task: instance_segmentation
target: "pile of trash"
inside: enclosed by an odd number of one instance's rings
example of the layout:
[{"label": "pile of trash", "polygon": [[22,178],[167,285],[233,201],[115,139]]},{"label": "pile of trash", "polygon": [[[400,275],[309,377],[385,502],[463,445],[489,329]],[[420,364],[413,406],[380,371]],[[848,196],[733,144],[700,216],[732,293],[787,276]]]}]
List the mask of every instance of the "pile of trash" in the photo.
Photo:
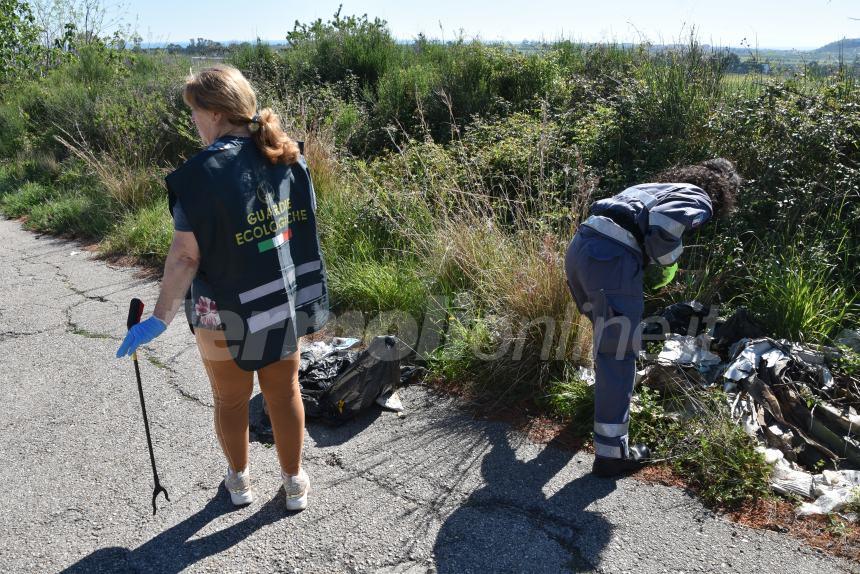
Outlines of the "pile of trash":
[{"label": "pile of trash", "polygon": [[[374,404],[402,415],[404,411],[397,389],[409,383],[420,371],[419,367],[401,366],[401,358],[410,352],[396,336],[377,336],[365,347],[358,338],[336,338],[326,341],[318,341],[302,347],[300,356],[299,381],[306,417],[313,419],[320,419],[328,423],[341,424],[351,419]],[[256,417],[252,412],[251,429],[257,438],[264,442],[274,442],[267,408],[264,402],[262,410]]]},{"label": "pile of trash", "polygon": [[[799,496],[809,501],[799,508],[798,514],[822,514],[841,511],[860,495],[860,381],[848,377],[834,378],[830,368],[840,357],[839,348],[807,345],[767,337],[745,309],[739,309],[726,321],[713,316],[709,308],[696,302],[684,302],[667,307],[654,321],[648,320],[642,334],[663,342],[659,353],[642,353],[643,369],[638,372],[638,381],[658,388],[673,378],[702,389],[721,388],[729,399],[732,418],[760,444],[759,449],[774,469],[771,486],[777,492]],[[845,330],[837,339],[838,344],[860,351],[860,332]]]},{"label": "pile of trash", "polygon": [[358,339],[335,338],[330,341],[317,341],[303,349],[300,356],[299,380],[306,416],[313,418],[323,418],[330,422],[342,422],[352,418],[375,403],[394,411],[404,411],[395,390],[407,382],[413,373],[413,369],[401,369],[401,358],[409,352],[396,336],[377,336],[363,350]]}]

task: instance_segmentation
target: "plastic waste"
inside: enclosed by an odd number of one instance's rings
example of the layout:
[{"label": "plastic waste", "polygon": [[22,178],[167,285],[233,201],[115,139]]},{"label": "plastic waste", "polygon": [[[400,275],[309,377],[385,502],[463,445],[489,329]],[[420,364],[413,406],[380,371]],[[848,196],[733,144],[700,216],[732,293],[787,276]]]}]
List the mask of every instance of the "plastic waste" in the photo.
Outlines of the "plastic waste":
[{"label": "plastic waste", "polygon": [[854,330],[844,329],[836,336],[835,343],[838,345],[843,345],[850,348],[856,352],[860,353],[860,330]]},{"label": "plastic waste", "polygon": [[[693,321],[706,326],[708,309],[694,301],[667,307],[660,315],[668,328],[661,351],[656,355],[639,354],[645,364],[637,373],[637,381],[654,389],[672,392],[697,385],[703,387],[712,381],[706,374],[716,372],[721,376],[719,385],[726,394],[733,420],[760,445],[757,449],[773,468],[771,484],[773,490],[782,494],[802,497],[808,501],[796,511],[801,515],[847,512],[850,517],[860,518],[860,469],[860,452],[860,385],[828,369],[839,356],[839,349],[768,338],[745,309],[738,309],[728,320],[717,321],[710,333],[693,336],[686,332]],[[851,348],[860,347],[860,332],[844,330],[836,340],[837,345]],[[835,469],[816,474],[807,470],[822,467]],[[684,417],[684,413],[667,413],[667,415]]]},{"label": "plastic waste", "polygon": [[[395,389],[407,384],[424,369],[418,367],[401,367],[399,357],[405,356],[403,343],[394,336],[380,336],[373,339],[366,349],[360,349],[360,339],[348,338],[334,338],[329,341],[319,341],[303,346],[300,357],[299,378],[302,399],[307,417],[323,419],[327,422],[338,423],[344,422],[376,403],[394,411],[403,412],[403,406]],[[269,442],[273,440],[270,421],[264,404],[258,415],[251,414],[251,428],[258,440]]]},{"label": "plastic waste", "polygon": [[673,334],[669,334],[666,339],[663,348],[657,358],[657,362],[663,364],[677,364],[685,366],[694,366],[701,372],[705,372],[720,364],[721,360],[719,356],[707,350],[707,338],[703,338]]},{"label": "plastic waste", "polygon": [[731,346],[743,339],[757,339],[765,336],[766,332],[753,318],[747,309],[739,306],[729,318],[724,321],[718,321],[714,326],[712,335],[715,349],[722,351],[728,350]]},{"label": "plastic waste", "polygon": [[396,390],[394,390],[377,398],[375,402],[384,408],[399,413],[404,411],[402,402]]},{"label": "plastic waste", "polygon": [[403,356],[402,342],[394,336],[380,336],[373,339],[367,349],[359,351],[333,349],[324,355],[309,357],[304,369],[300,369],[299,379],[306,415],[311,418],[320,417],[333,422],[348,420],[374,403],[378,397],[394,390],[400,382],[400,362],[397,357]]},{"label": "plastic waste", "polygon": [[[641,334],[650,336],[667,335],[671,333],[694,336],[703,332],[708,326],[705,320],[710,314],[710,307],[696,301],[690,301],[673,304],[667,307],[656,316],[657,320],[647,320]],[[668,325],[668,331],[664,330]]]},{"label": "plastic waste", "polygon": [[796,513],[801,516],[838,512],[853,504],[860,502],[860,471],[848,470],[840,471],[826,471],[812,477],[812,494],[817,497],[813,502],[801,504]]}]

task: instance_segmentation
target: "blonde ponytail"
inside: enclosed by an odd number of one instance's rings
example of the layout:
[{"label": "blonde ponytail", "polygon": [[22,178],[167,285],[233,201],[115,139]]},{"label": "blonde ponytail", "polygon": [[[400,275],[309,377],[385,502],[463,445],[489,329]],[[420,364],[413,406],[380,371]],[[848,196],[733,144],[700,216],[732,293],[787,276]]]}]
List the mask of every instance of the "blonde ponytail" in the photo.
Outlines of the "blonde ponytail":
[{"label": "blonde ponytail", "polygon": [[[284,132],[281,125],[279,116],[268,107],[259,112],[256,117],[257,121],[251,123],[252,137],[261,153],[273,164],[292,164],[298,161],[300,152],[297,143]],[[253,129],[255,124],[258,129]]]}]

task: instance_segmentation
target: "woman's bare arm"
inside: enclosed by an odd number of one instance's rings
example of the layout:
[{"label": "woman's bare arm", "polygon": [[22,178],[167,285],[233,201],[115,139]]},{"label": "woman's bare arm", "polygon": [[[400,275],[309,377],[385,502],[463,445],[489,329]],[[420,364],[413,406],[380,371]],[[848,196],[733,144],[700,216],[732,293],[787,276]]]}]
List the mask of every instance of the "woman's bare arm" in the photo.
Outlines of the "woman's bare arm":
[{"label": "woman's bare arm", "polygon": [[200,259],[199,247],[193,232],[174,231],[172,243],[165,262],[163,277],[159,296],[153,312],[154,316],[169,325],[177,312],[199,267]]}]

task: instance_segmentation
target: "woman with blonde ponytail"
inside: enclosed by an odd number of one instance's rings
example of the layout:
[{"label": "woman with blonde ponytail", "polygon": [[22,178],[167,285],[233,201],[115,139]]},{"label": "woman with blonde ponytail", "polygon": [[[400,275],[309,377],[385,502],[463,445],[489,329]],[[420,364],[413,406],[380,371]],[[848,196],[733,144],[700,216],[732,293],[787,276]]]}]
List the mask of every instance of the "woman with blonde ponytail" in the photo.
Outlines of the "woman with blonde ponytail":
[{"label": "woman with blonde ponytail", "polygon": [[165,265],[160,294],[151,317],[131,329],[116,356],[130,355],[136,348],[164,332],[183,301],[213,393],[215,431],[228,465],[224,482],[234,504],[248,504],[253,500],[248,467],[248,407],[255,371],[269,410],[289,511],[306,508],[310,482],[301,462],[304,428],[304,412],[298,385],[299,337],[320,330],[328,317],[328,289],[315,221],[316,202],[310,175],[297,143],[284,132],[278,115],[269,108],[258,111],[255,91],[238,69],[220,64],[189,77],[182,94],[206,148],[166,177],[175,232]]}]

